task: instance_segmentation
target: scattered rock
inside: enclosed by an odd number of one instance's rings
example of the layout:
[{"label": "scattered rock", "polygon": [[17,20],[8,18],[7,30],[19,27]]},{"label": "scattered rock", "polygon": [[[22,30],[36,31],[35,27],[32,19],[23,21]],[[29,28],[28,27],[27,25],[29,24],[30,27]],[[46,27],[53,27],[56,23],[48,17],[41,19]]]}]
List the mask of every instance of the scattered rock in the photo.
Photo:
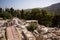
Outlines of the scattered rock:
[{"label": "scattered rock", "polygon": [[0,38],[3,38],[5,34],[5,31],[2,30],[5,30],[7,26],[10,27],[10,26],[14,26],[15,25],[18,29],[19,27],[19,31],[20,29],[23,33],[21,34],[23,34],[22,39],[23,37],[23,40],[27,39],[28,40],[60,40],[60,29],[58,28],[44,27],[46,26],[36,24],[38,25],[38,28],[32,32],[28,31],[26,27],[30,25],[32,22],[37,23],[39,21],[34,22],[36,21],[32,20],[34,21],[30,20],[31,21],[27,20],[29,21],[23,20],[21,20],[17,18],[13,18],[12,20],[9,20],[3,23],[4,28],[3,26],[3,28],[0,28]]}]

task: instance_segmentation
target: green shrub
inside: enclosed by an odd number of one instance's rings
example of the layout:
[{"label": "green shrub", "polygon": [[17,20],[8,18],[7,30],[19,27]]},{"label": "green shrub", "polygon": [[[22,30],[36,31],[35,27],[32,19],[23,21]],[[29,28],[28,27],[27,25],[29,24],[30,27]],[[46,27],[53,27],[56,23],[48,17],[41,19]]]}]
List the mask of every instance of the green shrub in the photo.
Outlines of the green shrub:
[{"label": "green shrub", "polygon": [[10,13],[6,12],[4,13],[3,14],[3,18],[6,19],[11,19],[12,17],[12,15]]},{"label": "green shrub", "polygon": [[30,26],[27,27],[28,31],[33,31],[37,28],[37,24],[33,23],[31,23]]}]

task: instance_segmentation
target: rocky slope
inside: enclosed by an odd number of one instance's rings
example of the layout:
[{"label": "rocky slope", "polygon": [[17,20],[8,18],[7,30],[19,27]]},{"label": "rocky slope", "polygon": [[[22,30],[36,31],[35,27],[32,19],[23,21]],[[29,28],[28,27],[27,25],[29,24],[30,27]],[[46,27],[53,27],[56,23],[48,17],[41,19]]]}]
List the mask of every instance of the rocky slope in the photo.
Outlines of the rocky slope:
[{"label": "rocky slope", "polygon": [[[14,39],[12,40],[60,40],[60,29],[58,28],[54,28],[46,27],[42,25],[39,25],[38,23],[38,28],[32,32],[28,31],[26,27],[29,26],[30,23],[29,23],[30,22],[32,22],[28,20],[29,21],[28,23],[27,21],[27,20],[26,20],[15,18],[11,19],[13,20],[9,20],[3,23],[4,24],[0,26],[0,40],[10,40]],[[12,39],[11,39],[11,38],[12,38]]]}]

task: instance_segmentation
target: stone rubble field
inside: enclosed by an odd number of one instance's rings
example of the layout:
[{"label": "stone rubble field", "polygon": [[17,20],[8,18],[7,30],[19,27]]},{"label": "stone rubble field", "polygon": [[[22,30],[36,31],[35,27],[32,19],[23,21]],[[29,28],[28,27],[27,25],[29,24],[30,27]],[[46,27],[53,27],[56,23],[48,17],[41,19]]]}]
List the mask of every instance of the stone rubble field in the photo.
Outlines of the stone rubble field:
[{"label": "stone rubble field", "polygon": [[[0,40],[7,40],[8,37],[6,36],[7,34],[6,33],[6,29],[7,27],[11,27],[12,26],[13,28],[14,26],[17,31],[19,36],[19,40],[60,40],[60,29],[55,27],[54,28],[50,27],[46,27],[42,25],[39,25],[39,23],[37,29],[32,32],[28,31],[26,27],[29,26],[30,22],[29,24],[30,21],[28,19],[29,22],[26,21],[28,20],[22,20],[21,18],[21,20],[17,18],[13,18],[12,20],[4,21],[0,22],[1,26],[0,24]],[[7,33],[8,33],[8,32],[7,31]],[[9,36],[9,35],[8,34],[8,36]]]}]

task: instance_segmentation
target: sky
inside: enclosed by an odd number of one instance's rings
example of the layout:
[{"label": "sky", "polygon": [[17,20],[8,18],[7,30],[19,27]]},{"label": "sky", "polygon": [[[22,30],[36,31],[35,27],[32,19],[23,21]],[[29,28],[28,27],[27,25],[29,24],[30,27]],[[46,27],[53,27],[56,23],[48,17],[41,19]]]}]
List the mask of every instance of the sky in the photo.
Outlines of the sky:
[{"label": "sky", "polygon": [[36,8],[40,8],[50,6],[51,4],[60,3],[60,0],[0,0],[0,7],[4,9],[5,8],[9,8],[13,7],[15,9],[25,9]]}]

